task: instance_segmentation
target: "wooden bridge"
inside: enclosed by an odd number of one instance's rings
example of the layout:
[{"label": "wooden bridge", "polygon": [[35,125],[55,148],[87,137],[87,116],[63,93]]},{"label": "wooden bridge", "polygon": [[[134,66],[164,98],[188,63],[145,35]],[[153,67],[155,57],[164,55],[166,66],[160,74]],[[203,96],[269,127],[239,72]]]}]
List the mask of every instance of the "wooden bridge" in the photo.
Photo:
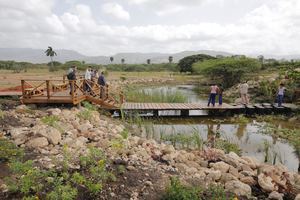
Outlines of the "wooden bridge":
[{"label": "wooden bridge", "polygon": [[[20,99],[22,103],[27,104],[71,104],[75,105],[79,104],[83,101],[88,101],[98,105],[105,109],[112,111],[123,111],[126,113],[137,113],[150,114],[150,116],[162,116],[162,113],[168,113],[172,116],[196,116],[191,114],[192,111],[205,111],[209,114],[219,115],[240,113],[253,114],[289,113],[295,111],[299,111],[299,107],[291,104],[284,104],[280,108],[273,104],[268,104],[268,103],[248,105],[247,106],[222,103],[224,104],[221,106],[217,105],[213,107],[202,103],[135,103],[125,102],[125,98],[121,89],[119,88],[114,88],[107,85],[105,87],[101,86],[94,82],[85,80],[82,78],[76,81],[69,81],[64,78],[61,80],[21,80],[21,86]],[[6,94],[0,92],[0,96]],[[14,93],[10,91],[7,95]],[[70,87],[75,88],[70,91]]]}]

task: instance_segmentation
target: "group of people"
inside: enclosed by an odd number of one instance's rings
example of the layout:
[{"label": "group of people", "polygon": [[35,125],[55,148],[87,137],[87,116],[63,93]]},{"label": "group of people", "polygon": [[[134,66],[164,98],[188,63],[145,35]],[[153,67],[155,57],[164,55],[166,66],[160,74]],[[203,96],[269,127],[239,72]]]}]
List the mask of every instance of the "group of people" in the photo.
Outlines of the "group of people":
[{"label": "group of people", "polygon": [[[87,93],[91,92],[92,90],[92,88],[96,83],[101,86],[100,95],[101,99],[104,94],[104,88],[106,85],[106,81],[104,76],[104,72],[101,72],[100,76],[97,69],[92,69],[92,67],[90,65],[86,70],[85,74],[84,75],[84,79],[83,90]],[[74,87],[74,84],[71,82],[77,80],[77,75],[76,77],[77,71],[77,70],[76,66],[72,66],[69,70],[67,76],[67,77],[70,82],[70,95],[71,93],[76,91],[76,88],[72,88]]]},{"label": "group of people", "polygon": [[[210,106],[211,103],[214,107],[215,105],[215,100],[217,95],[219,95],[219,106],[223,105],[222,104],[222,97],[223,89],[221,84],[219,84],[219,86],[216,84],[212,84],[210,87],[210,93],[208,102],[207,106]],[[248,90],[249,86],[246,80],[243,83],[239,85],[239,92],[241,99],[241,103],[245,105],[249,104],[249,99]],[[278,107],[281,107],[283,102],[284,95],[286,88],[285,88],[283,83],[281,83],[278,89],[277,96],[276,101],[277,99]]]}]

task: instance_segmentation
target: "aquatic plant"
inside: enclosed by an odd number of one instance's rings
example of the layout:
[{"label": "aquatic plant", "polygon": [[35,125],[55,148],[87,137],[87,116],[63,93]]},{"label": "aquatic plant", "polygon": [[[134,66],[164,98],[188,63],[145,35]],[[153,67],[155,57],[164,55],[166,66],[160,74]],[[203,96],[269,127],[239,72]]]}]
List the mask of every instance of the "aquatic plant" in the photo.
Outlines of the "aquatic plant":
[{"label": "aquatic plant", "polygon": [[224,150],[225,153],[228,153],[233,152],[237,154],[237,155],[241,155],[242,154],[242,150],[240,148],[238,144],[233,143],[228,140],[225,140],[220,138],[216,138],[215,142],[215,146],[214,146],[215,148]]},{"label": "aquatic plant", "polygon": [[169,90],[165,91],[156,91],[148,92],[144,90],[130,88],[128,89],[127,89],[125,93],[127,101],[130,102],[140,102],[145,103],[149,102],[156,103],[183,103],[187,102],[187,97],[179,91],[173,91]]}]

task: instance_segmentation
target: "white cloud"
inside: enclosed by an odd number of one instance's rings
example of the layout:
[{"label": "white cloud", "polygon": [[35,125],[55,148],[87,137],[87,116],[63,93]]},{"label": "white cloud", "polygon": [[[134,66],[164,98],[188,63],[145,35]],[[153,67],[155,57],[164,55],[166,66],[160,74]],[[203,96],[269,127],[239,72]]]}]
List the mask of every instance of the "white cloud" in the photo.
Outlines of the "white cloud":
[{"label": "white cloud", "polygon": [[102,11],[107,14],[111,15],[116,18],[123,20],[130,20],[130,16],[129,12],[128,12],[120,5],[116,3],[107,3],[102,6]]},{"label": "white cloud", "polygon": [[[24,3],[26,1],[8,0],[10,1],[0,0],[0,47],[20,47],[45,48],[50,44],[55,48],[73,49],[88,55],[110,55],[114,53],[121,52],[135,51],[148,52],[158,51],[165,52],[173,52],[187,50],[191,50],[210,49],[249,54],[255,53],[260,54],[300,54],[300,38],[299,34],[300,30],[300,1],[296,0],[266,0],[264,4],[247,14],[236,23],[227,24],[213,23],[198,23],[190,24],[188,23],[176,26],[172,25],[155,24],[153,25],[145,24],[125,26],[107,24],[99,22],[89,5],[83,4],[78,4],[59,15],[53,12],[54,0],[31,0]],[[104,9],[110,14],[119,19],[130,19],[130,15],[116,4],[107,4],[109,9]],[[131,0],[131,3],[149,4],[148,0]],[[176,5],[180,9],[183,1],[175,0]],[[176,16],[173,11],[167,14]],[[198,3],[202,1],[190,0]],[[169,2],[172,0],[167,0],[163,2]],[[162,12],[161,15],[166,14]]]}]

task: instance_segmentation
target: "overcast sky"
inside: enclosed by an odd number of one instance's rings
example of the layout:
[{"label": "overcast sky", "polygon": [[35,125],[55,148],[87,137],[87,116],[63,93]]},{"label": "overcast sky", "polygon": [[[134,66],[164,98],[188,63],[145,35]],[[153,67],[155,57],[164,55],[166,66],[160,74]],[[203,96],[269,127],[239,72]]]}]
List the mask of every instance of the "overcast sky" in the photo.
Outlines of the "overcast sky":
[{"label": "overcast sky", "polygon": [[300,0],[0,0],[0,47],[7,48],[39,48],[46,49],[49,45],[56,49],[71,49],[86,55],[111,55],[121,52],[154,52],[173,53],[188,50],[212,50],[225,51],[238,54],[273,54],[277,55],[300,54]]}]

